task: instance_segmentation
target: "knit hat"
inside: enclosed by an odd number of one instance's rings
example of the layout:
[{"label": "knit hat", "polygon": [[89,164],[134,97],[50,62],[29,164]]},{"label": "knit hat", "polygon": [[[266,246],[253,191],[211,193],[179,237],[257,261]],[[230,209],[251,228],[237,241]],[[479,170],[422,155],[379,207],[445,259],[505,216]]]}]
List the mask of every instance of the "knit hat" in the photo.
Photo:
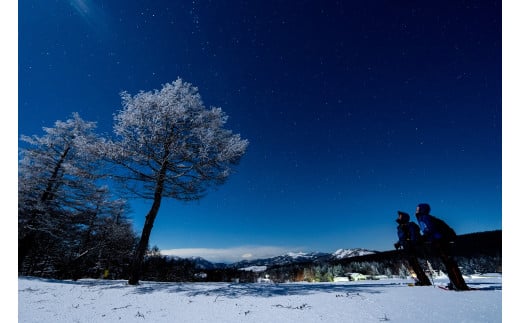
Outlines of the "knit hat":
[{"label": "knit hat", "polygon": [[425,203],[421,203],[417,205],[417,209],[416,214],[421,214],[421,215],[425,214],[429,214],[431,210],[429,204]]},{"label": "knit hat", "polygon": [[397,217],[396,222],[401,224],[409,222],[410,218],[410,215],[408,213],[401,211],[397,211],[398,215],[398,219]]}]

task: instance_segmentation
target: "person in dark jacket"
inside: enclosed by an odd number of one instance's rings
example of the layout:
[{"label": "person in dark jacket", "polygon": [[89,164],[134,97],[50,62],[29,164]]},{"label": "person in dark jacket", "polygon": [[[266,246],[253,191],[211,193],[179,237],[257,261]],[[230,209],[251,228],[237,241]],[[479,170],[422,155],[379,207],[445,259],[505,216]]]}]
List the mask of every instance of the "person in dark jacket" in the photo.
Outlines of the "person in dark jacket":
[{"label": "person in dark jacket", "polygon": [[399,240],[393,245],[397,250],[402,249],[406,256],[410,266],[415,273],[417,277],[415,285],[424,286],[428,286],[432,284],[420,265],[417,257],[417,253],[420,243],[421,236],[419,226],[415,223],[410,221],[410,216],[407,212],[398,211],[398,218],[395,220],[398,224],[397,229],[397,233]]},{"label": "person in dark jacket", "polygon": [[442,221],[440,221],[430,214],[431,209],[429,205],[430,204],[422,203],[416,207],[416,217],[422,232],[425,244],[429,244],[433,253],[440,257],[446,269],[450,282],[448,286],[450,289],[461,290],[470,290],[463,277],[457,263],[451,254],[451,250],[456,236],[453,230]]}]

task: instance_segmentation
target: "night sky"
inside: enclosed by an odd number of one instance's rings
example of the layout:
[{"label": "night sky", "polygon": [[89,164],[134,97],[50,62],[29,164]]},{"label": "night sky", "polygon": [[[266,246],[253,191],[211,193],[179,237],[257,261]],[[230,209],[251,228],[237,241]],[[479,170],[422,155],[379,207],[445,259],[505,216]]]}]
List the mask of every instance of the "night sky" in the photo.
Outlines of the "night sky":
[{"label": "night sky", "polygon": [[[392,249],[397,238],[395,218],[399,209],[414,215],[415,206],[422,202],[430,203],[433,214],[447,221],[459,234],[502,229],[502,80],[501,1],[437,1],[426,4],[418,1],[365,1],[362,5],[351,1],[169,1],[19,0],[18,75],[18,135],[43,135],[43,129],[78,112],[83,119],[97,122],[99,133],[112,133],[113,114],[122,108],[119,93],[155,90],[179,77],[197,86],[206,106],[220,106],[229,116],[227,127],[251,142],[247,152],[229,181],[198,202],[184,203],[164,199],[149,242],[163,250],[201,248],[198,253],[176,250],[175,255],[201,255],[210,260],[223,260],[224,255],[260,257],[291,251],[313,251],[332,252],[340,248]],[[139,234],[152,201],[132,200],[135,229]]]}]

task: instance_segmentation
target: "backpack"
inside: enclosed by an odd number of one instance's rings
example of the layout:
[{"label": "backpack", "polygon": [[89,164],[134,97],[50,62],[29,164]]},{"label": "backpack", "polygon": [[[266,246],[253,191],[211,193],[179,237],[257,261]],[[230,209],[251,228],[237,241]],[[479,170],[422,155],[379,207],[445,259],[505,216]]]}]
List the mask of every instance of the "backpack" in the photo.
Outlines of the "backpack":
[{"label": "backpack", "polygon": [[417,224],[413,222],[409,222],[408,225],[408,236],[411,241],[416,242],[420,239],[420,228]]},{"label": "backpack", "polygon": [[455,241],[457,235],[455,231],[447,224],[442,220],[434,216],[430,215],[434,229],[435,232],[439,233],[442,237],[442,239],[449,241]]}]

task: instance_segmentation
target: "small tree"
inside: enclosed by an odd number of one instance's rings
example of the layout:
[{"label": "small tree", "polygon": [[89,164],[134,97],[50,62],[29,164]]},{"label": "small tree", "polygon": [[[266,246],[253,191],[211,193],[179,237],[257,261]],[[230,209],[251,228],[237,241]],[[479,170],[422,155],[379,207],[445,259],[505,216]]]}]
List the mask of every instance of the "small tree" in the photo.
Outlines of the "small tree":
[{"label": "small tree", "polygon": [[205,108],[196,87],[177,78],[175,82],[164,84],[162,89],[151,92],[139,92],[135,97],[125,92],[121,93],[123,109],[115,116],[114,132],[116,136],[115,141],[106,141],[104,155],[119,168],[113,172],[114,178],[119,180],[127,191],[138,197],[153,200],[152,205],[146,217],[140,240],[133,257],[133,263],[128,284],[135,284],[139,282],[143,260],[147,249],[152,228],[163,197],[173,198],[179,200],[196,200],[201,198],[210,186],[224,183],[230,174],[232,165],[237,165],[248,145],[248,141],[224,128],[227,117],[220,108]]}]

